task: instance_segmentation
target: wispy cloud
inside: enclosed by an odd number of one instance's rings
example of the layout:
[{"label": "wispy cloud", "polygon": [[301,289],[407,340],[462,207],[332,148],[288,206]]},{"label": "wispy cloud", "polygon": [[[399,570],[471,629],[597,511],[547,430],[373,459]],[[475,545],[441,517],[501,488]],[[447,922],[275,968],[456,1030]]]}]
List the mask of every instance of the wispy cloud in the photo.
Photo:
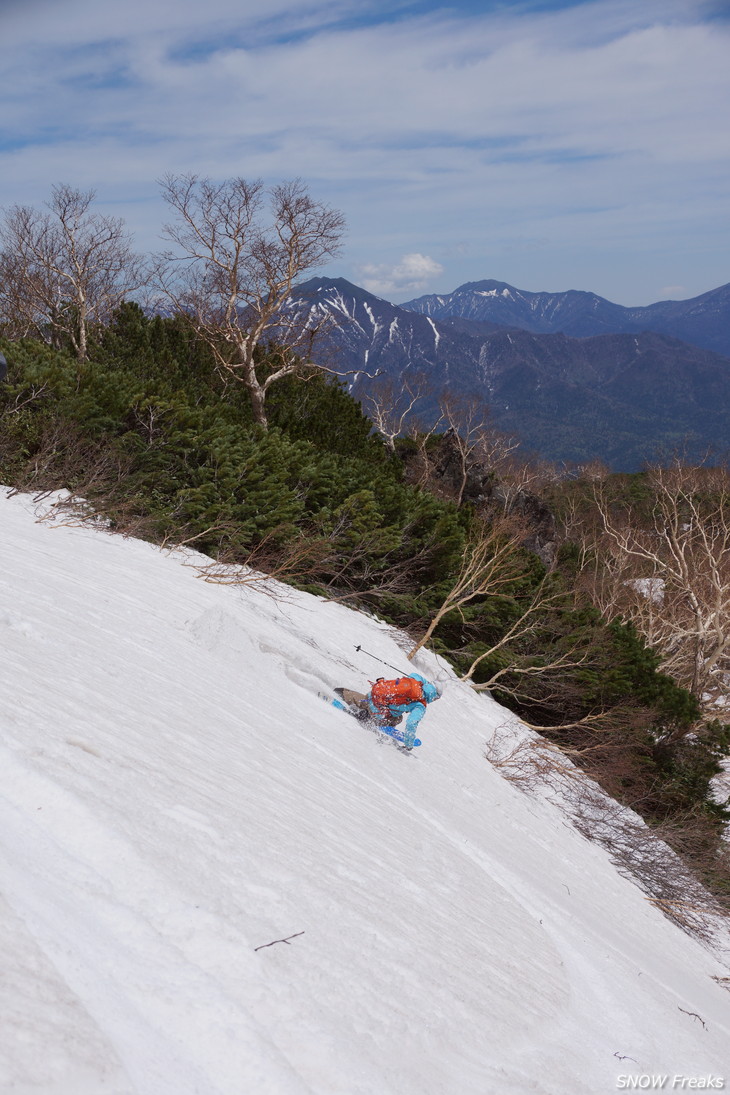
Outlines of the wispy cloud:
[{"label": "wispy cloud", "polygon": [[[100,198],[126,216],[148,247],[163,215],[153,180],[166,171],[192,170],[216,176],[304,177],[317,195],[344,209],[351,227],[346,259],[350,271],[370,269],[382,292],[398,292],[402,257],[424,252],[442,267],[445,289],[470,278],[497,276],[529,288],[587,287],[616,297],[616,282],[645,287],[631,303],[650,300],[671,277],[690,286],[706,271],[697,291],[723,281],[730,135],[726,122],[730,94],[729,29],[702,0],[590,0],[570,4],[537,2],[487,5],[455,0],[451,6],[405,1],[396,8],[371,0],[268,0],[264,15],[258,0],[127,0],[125,5],[98,4],[98,0],[30,0],[1,10],[5,64],[0,85],[0,203],[44,199],[54,180],[96,186]],[[457,252],[462,241],[469,240],[468,256]]]},{"label": "wispy cloud", "polygon": [[668,285],[670,286],[665,286],[660,289],[660,295],[662,299],[683,299],[687,294],[686,286],[680,285]]}]

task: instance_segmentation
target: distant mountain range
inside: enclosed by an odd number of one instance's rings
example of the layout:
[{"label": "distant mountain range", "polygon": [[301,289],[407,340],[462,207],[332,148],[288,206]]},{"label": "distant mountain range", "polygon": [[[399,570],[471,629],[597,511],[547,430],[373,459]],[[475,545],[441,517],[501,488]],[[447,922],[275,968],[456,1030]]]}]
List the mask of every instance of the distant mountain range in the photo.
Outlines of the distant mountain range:
[{"label": "distant mountain range", "polygon": [[730,284],[687,302],[664,302],[644,308],[623,308],[587,292],[526,293],[498,281],[470,283],[445,296],[427,296],[398,307],[343,279],[315,278],[297,287],[289,306],[302,320],[316,325],[326,320],[327,346],[319,349],[338,370],[354,374],[348,381],[354,395],[362,397],[378,383],[364,374],[377,372],[395,381],[418,374],[426,378],[428,393],[416,409],[422,418],[434,420],[440,395],[446,390],[483,399],[490,406],[495,426],[518,435],[526,448],[553,459],[582,462],[600,457],[617,470],[635,470],[662,450],[684,447],[691,458],[699,458],[708,447],[730,448],[730,359],[716,351],[719,345],[730,355]]},{"label": "distant mountain range", "polygon": [[451,294],[424,296],[400,305],[405,309],[438,319],[461,318],[519,328],[540,334],[562,333],[579,339],[600,334],[633,333],[648,331],[668,335],[718,353],[730,356],[730,283],[687,301],[663,301],[645,307],[629,308],[618,305],[592,293],[573,290],[559,293],[534,293],[522,291],[502,282],[487,280],[463,284]]}]

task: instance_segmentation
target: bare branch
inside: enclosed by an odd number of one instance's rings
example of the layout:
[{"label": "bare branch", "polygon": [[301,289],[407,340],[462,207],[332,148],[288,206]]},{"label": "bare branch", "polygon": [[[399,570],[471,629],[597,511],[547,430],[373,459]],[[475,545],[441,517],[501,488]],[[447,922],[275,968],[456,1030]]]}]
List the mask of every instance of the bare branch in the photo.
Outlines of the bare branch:
[{"label": "bare branch", "polygon": [[519,446],[518,440],[497,430],[492,424],[489,408],[480,398],[468,398],[445,392],[440,401],[442,416],[460,459],[460,475],[456,493],[456,505],[462,504],[471,469],[475,466],[497,473]]}]

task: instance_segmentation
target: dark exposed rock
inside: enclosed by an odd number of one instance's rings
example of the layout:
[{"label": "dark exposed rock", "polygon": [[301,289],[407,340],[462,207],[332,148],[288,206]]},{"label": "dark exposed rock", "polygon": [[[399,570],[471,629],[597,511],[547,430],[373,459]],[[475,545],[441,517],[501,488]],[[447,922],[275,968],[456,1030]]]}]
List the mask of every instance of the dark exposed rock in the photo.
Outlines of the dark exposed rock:
[{"label": "dark exposed rock", "polygon": [[[518,490],[508,505],[508,511],[521,517],[529,527],[531,531],[524,541],[524,546],[538,555],[545,566],[550,569],[554,563],[557,550],[557,537],[555,517],[544,501],[528,490]],[[505,493],[499,484],[494,491],[495,500],[505,500]]]},{"label": "dark exposed rock", "polygon": [[457,437],[454,431],[450,429],[439,438],[438,444],[429,454],[433,477],[448,497],[457,498],[461,491],[461,501],[476,505],[487,502],[491,499],[494,488],[494,474],[488,467],[475,461],[467,459],[465,468]]}]

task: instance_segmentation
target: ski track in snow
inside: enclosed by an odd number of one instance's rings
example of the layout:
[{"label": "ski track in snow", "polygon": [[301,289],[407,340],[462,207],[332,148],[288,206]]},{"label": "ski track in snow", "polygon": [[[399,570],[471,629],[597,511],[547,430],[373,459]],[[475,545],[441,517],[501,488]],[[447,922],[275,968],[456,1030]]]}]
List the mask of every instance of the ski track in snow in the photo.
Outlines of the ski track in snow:
[{"label": "ski track in snow", "polygon": [[[0,495],[4,566],[0,578],[0,629],[6,685],[0,696],[0,871],[3,880],[0,1081],[3,1095],[515,1095],[613,1091],[619,1074],[722,1075],[728,1061],[728,994],[711,979],[728,974],[717,958],[665,920],[605,856],[571,829],[556,806],[521,795],[484,760],[484,742],[512,716],[454,681],[445,663],[422,651],[415,668],[447,683],[443,699],[424,716],[418,757],[406,758],[317,697],[343,683],[364,688],[383,668],[355,648],[358,644],[394,665],[408,666],[390,627],[350,610],[279,586],[217,587],[196,579],[195,552],[168,552],[98,531],[38,524],[32,499]],[[706,1030],[678,1009],[702,1015]]]}]

